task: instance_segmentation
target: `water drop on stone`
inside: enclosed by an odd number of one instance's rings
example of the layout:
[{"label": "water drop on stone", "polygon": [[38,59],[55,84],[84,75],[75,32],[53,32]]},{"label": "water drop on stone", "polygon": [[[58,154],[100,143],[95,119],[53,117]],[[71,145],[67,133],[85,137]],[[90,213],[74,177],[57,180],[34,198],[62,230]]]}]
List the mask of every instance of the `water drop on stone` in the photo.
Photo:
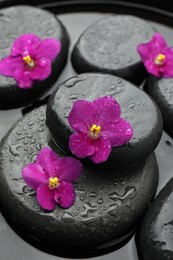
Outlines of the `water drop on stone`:
[{"label": "water drop on stone", "polygon": [[100,198],[97,202],[98,204],[102,204],[104,202],[102,198]]},{"label": "water drop on stone", "polygon": [[66,223],[70,223],[74,222],[75,218],[69,213],[64,213],[62,217],[62,221]]},{"label": "water drop on stone", "polygon": [[91,198],[94,198],[98,196],[99,195],[95,192],[90,192],[89,195]]}]

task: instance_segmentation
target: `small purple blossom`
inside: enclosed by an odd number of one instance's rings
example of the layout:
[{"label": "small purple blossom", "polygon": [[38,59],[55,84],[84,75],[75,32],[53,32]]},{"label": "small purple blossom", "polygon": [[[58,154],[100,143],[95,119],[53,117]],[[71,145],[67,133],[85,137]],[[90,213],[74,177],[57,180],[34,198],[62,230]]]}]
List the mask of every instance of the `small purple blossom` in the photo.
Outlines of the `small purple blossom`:
[{"label": "small purple blossom", "polygon": [[155,33],[151,41],[147,43],[141,44],[138,45],[137,49],[144,64],[148,72],[159,78],[162,77],[166,78],[170,78],[173,77],[173,48],[168,47],[168,46],[165,40],[161,34],[157,33]]},{"label": "small purple blossom", "polygon": [[58,155],[54,151],[47,147],[44,147],[39,153],[35,162],[27,165],[23,168],[22,173],[23,178],[29,187],[30,186],[33,190],[36,190],[36,196],[38,202],[42,208],[50,211],[54,210],[57,204],[64,208],[69,208],[74,204],[75,198],[75,192],[73,186],[71,182],[79,178],[82,172],[82,165],[79,161],[72,157],[58,158]]},{"label": "small purple blossom", "polygon": [[16,81],[19,88],[26,89],[31,88],[34,81],[39,80],[43,80],[47,78],[51,73],[51,63],[56,57],[59,53],[61,49],[61,42],[58,40],[53,38],[49,38],[42,40],[37,36],[32,34],[26,34],[17,38],[13,44],[11,50],[10,55],[4,58],[0,62],[0,75],[9,77],[13,77]]},{"label": "small purple blossom", "polygon": [[95,101],[91,102],[84,100],[78,100],[74,103],[71,111],[68,118],[69,123],[75,132],[70,136],[69,143],[69,147],[73,154],[75,154],[79,158],[89,157],[94,163],[101,163],[107,160],[111,152],[111,147],[120,146],[127,143],[131,139],[133,135],[133,130],[129,122],[122,118],[120,118],[121,111],[120,110],[120,106],[113,97],[109,96],[105,96],[94,100]]}]

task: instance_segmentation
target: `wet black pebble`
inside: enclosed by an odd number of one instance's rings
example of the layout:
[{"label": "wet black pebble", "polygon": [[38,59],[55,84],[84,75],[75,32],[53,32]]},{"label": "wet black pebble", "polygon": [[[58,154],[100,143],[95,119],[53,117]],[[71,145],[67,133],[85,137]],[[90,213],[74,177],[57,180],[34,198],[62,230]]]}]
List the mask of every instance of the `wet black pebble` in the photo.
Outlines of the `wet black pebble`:
[{"label": "wet black pebble", "polygon": [[58,253],[61,247],[65,247],[66,253],[68,248],[85,248],[90,247],[94,248],[114,239],[114,244],[134,228],[145,211],[155,194],[158,180],[158,168],[154,153],[143,163],[135,167],[128,167],[128,169],[123,171],[115,170],[105,170],[101,167],[93,167],[85,166],[81,178],[74,183],[76,194],[76,200],[74,205],[69,209],[64,209],[57,206],[53,212],[49,213],[43,212],[36,200],[35,192],[27,186],[22,178],[21,171],[24,166],[30,162],[34,161],[40,149],[45,146],[51,146],[61,157],[66,155],[57,147],[55,148],[49,138],[49,134],[45,122],[45,107],[40,107],[27,114],[26,116],[15,124],[7,134],[2,141],[0,149],[0,203],[1,209],[15,230],[23,234],[23,238],[29,237],[35,241],[35,245],[43,244],[44,251],[46,247]]},{"label": "wet black pebble", "polygon": [[113,96],[118,102],[121,105],[122,117],[129,121],[133,128],[134,132],[133,138],[125,145],[113,148],[110,156],[107,162],[102,164],[108,167],[115,168],[123,166],[125,167],[140,163],[140,161],[144,161],[154,150],[159,142],[162,134],[162,118],[160,112],[153,102],[147,94],[130,83],[124,80],[114,76],[106,74],[97,74],[87,73],[85,74],[81,74],[70,79],[60,85],[57,88],[51,96],[47,108],[47,117],[46,122],[54,140],[66,151],[70,153],[68,146],[69,137],[72,133],[72,130],[68,122],[68,116],[71,110],[73,103],[78,99],[84,99],[90,101],[92,101],[97,98],[109,95]]},{"label": "wet black pebble", "polygon": [[30,33],[38,35],[41,39],[48,38],[55,38],[60,40],[62,44],[62,48],[60,53],[55,59],[52,64],[52,72],[50,76],[45,80],[34,83],[32,88],[28,89],[21,89],[17,87],[16,82],[13,78],[6,77],[4,76],[0,76],[0,109],[6,109],[15,107],[19,107],[27,104],[33,101],[43,94],[46,90],[50,89],[53,84],[58,78],[66,63],[68,53],[69,39],[68,35],[65,28],[59,20],[51,13],[45,10],[29,6],[15,6],[0,10],[0,59],[10,54],[10,49],[15,39],[20,36],[24,34]]},{"label": "wet black pebble", "polygon": [[165,186],[161,191],[149,208],[143,220],[139,231],[136,237],[137,246],[138,246],[139,259],[144,260],[156,259],[161,260],[173,260],[173,177]]},{"label": "wet black pebble", "polygon": [[172,137],[173,137],[173,78],[168,78],[170,79],[163,78],[159,79],[153,76],[149,76],[149,77],[144,87],[147,92],[155,101],[159,107],[163,117],[164,127],[165,131]]},{"label": "wet black pebble", "polygon": [[78,40],[74,48],[72,55],[72,63],[75,69],[78,73],[89,72],[100,72],[109,73],[123,78],[132,82],[136,84],[140,84],[146,75],[146,71],[143,65],[137,52],[137,44],[148,42],[152,37],[154,30],[150,24],[140,18],[134,16],[126,15],[117,15],[115,16],[108,16],[98,21],[85,30]]}]

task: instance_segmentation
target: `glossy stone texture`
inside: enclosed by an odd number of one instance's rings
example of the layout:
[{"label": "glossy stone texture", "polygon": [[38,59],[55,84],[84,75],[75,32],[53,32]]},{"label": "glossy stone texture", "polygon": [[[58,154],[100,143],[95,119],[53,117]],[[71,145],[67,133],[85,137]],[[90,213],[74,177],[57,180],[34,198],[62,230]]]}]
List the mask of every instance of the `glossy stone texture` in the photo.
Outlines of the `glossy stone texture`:
[{"label": "glossy stone texture", "polygon": [[154,30],[150,24],[140,18],[134,16],[126,15],[118,15],[114,16],[108,16],[98,21],[85,30],[78,40],[74,48],[72,55],[72,63],[75,69],[78,73],[89,72],[100,72],[109,73],[123,78],[132,82],[136,84],[140,84],[146,75],[146,71],[140,58],[137,51],[137,44],[148,42],[152,37]]},{"label": "glossy stone texture", "polygon": [[161,138],[162,130],[162,118],[160,112],[153,102],[147,94],[130,83],[124,80],[114,76],[105,74],[97,74],[87,73],[85,74],[81,74],[70,79],[60,85],[57,88],[51,96],[47,108],[47,115],[46,122],[54,140],[65,150],[69,153],[68,143],[69,137],[73,131],[68,122],[68,116],[75,100],[80,99],[84,99],[90,101],[102,96],[111,95],[117,100],[121,107],[121,116],[130,122],[133,128],[134,132],[133,138],[125,145],[113,148],[110,156],[107,162],[102,164],[108,167],[114,168],[136,164],[144,160],[153,152]]},{"label": "glossy stone texture", "polygon": [[163,260],[173,260],[173,177],[165,186],[161,191],[149,208],[143,220],[138,234],[136,238],[137,246],[138,244],[139,259],[144,260],[154,259]]},{"label": "glossy stone texture", "polygon": [[163,78],[159,79],[153,76],[149,76],[144,88],[148,93],[155,101],[159,107],[163,117],[164,128],[167,133],[172,137],[173,137],[173,78],[168,78],[170,79]]},{"label": "glossy stone texture", "polygon": [[0,109],[5,109],[22,106],[33,101],[43,94],[46,90],[50,89],[53,84],[58,78],[66,63],[68,51],[69,42],[69,38],[65,28],[59,20],[51,13],[47,11],[37,8],[29,6],[15,6],[10,8],[0,9],[0,59],[10,54],[10,49],[12,44],[17,37],[24,34],[28,33],[32,33],[38,35],[41,39],[53,37],[59,39],[62,43],[62,49],[60,53],[57,57],[52,64],[52,73],[46,80],[42,81],[38,81],[34,84],[32,88],[28,89],[22,89],[18,88],[14,79],[9,77],[0,76]]},{"label": "glossy stone texture", "polygon": [[65,155],[58,147],[52,146],[47,129],[45,125],[45,107],[40,107],[27,114],[24,118],[17,122],[3,139],[0,150],[0,205],[5,215],[10,220],[12,225],[26,236],[30,236],[37,243],[45,243],[46,247],[53,248],[58,251],[61,246],[67,248],[75,249],[80,247],[84,248],[91,247],[95,247],[113,239],[119,238],[132,230],[136,225],[154,196],[156,190],[158,179],[158,169],[156,160],[153,154],[148,158],[146,162],[138,165],[138,167],[130,167],[125,171],[105,170],[101,167],[93,167],[85,166],[81,178],[74,184],[76,192],[76,200],[74,205],[69,209],[64,209],[57,206],[56,210],[50,213],[46,213],[41,210],[36,200],[35,193],[25,183],[21,176],[21,169],[28,163],[34,160],[41,147],[50,146],[61,156]]}]

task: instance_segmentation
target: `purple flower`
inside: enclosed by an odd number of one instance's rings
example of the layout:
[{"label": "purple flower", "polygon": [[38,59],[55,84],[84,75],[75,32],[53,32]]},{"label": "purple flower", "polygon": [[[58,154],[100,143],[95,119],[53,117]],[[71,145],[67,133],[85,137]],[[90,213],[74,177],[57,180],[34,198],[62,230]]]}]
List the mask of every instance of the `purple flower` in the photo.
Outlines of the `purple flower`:
[{"label": "purple flower", "polygon": [[64,208],[68,208],[72,206],[75,200],[75,192],[73,186],[71,182],[79,178],[81,174],[82,170],[82,165],[79,161],[72,157],[58,158],[57,154],[54,151],[47,147],[44,147],[39,153],[35,162],[29,164],[23,168],[22,172],[23,178],[28,185],[33,189],[36,190],[37,201],[43,209],[49,210],[51,211],[55,209],[57,203]]},{"label": "purple flower", "polygon": [[73,106],[68,118],[69,123],[75,132],[70,136],[69,143],[69,147],[73,154],[80,158],[88,157],[95,163],[101,163],[107,160],[109,156],[111,151],[111,147],[120,146],[127,143],[131,139],[133,134],[133,130],[129,122],[124,119],[120,118],[120,105],[116,102],[114,98],[110,96],[106,96],[97,99],[92,102],[81,100],[76,101]]},{"label": "purple flower", "polygon": [[168,78],[173,77],[173,48],[168,47],[166,42],[160,33],[155,33],[151,41],[147,43],[138,45],[137,49],[146,68],[149,73],[154,75],[157,77],[163,77]]},{"label": "purple flower", "polygon": [[26,34],[21,36],[16,39],[12,46],[10,55],[4,58],[0,62],[0,75],[9,77],[13,77],[16,81],[19,88],[27,89],[32,87],[33,81],[46,79],[51,73],[51,63],[57,56],[61,49],[61,43],[59,40],[51,38],[42,40],[37,36],[32,34]]}]

